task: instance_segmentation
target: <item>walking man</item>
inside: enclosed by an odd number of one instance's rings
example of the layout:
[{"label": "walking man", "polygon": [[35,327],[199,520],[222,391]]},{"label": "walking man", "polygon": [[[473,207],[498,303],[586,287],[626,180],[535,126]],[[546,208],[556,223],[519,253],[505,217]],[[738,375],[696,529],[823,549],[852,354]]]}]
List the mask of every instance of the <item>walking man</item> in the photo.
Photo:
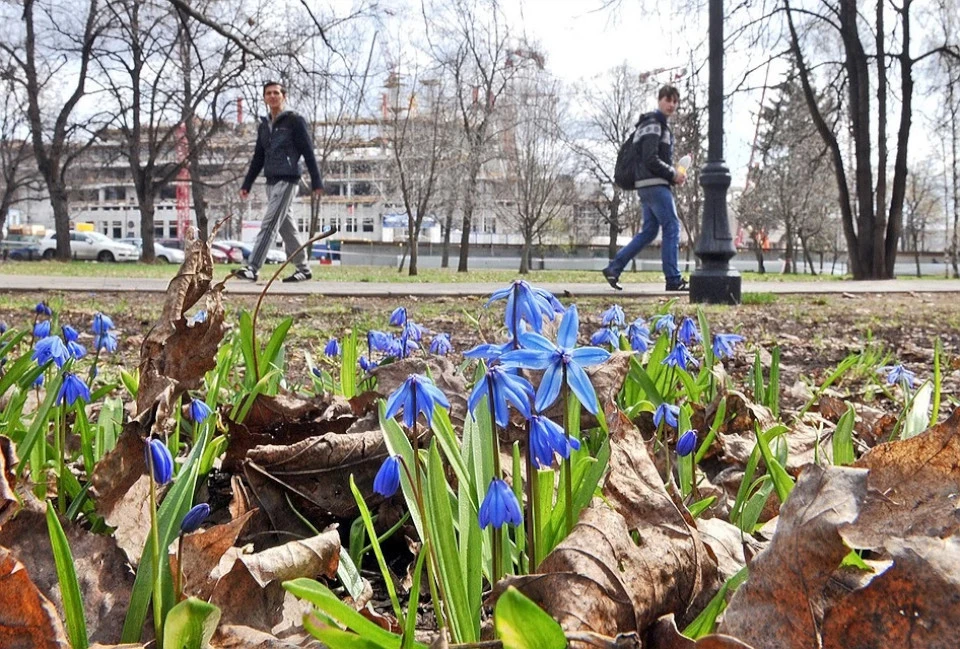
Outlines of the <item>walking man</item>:
[{"label": "walking man", "polygon": [[641,115],[634,138],[640,140],[640,159],[636,185],[643,209],[643,222],[641,230],[627,245],[622,248],[602,271],[604,277],[615,290],[622,290],[619,278],[627,264],[646,246],[656,238],[658,231],[662,227],[661,256],[667,291],[685,291],[688,287],[679,270],[678,261],[680,226],[671,185],[683,185],[686,181],[686,170],[673,168],[674,137],[668,123],[679,105],[679,91],[673,86],[665,85],[658,92],[658,110]]},{"label": "walking man", "polygon": [[312,279],[306,251],[298,249],[301,245],[296,225],[290,212],[291,201],[296,194],[301,177],[300,157],[302,157],[309,172],[313,191],[318,197],[323,194],[322,183],[306,121],[299,114],[285,109],[286,91],[281,82],[267,81],[263,87],[264,101],[269,110],[269,115],[261,118],[254,154],[239,193],[241,199],[246,201],[254,181],[262,170],[266,179],[267,205],[255,245],[246,265],[234,274],[240,278],[255,281],[279,230],[287,255],[296,270],[282,281],[297,282]]}]

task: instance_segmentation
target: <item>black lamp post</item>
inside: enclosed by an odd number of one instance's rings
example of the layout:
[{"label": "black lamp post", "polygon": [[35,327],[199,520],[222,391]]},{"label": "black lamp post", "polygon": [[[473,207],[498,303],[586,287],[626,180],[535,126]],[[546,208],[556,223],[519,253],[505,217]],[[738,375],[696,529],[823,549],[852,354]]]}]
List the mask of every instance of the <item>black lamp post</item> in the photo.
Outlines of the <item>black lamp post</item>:
[{"label": "black lamp post", "polygon": [[727,190],[731,182],[731,177],[723,157],[723,0],[709,0],[709,140],[707,162],[701,171],[700,183],[704,190],[704,203],[700,236],[696,244],[695,253],[702,263],[690,278],[690,301],[696,303],[739,304],[741,300],[741,274],[729,267],[729,260],[737,254],[731,234],[726,201]]}]

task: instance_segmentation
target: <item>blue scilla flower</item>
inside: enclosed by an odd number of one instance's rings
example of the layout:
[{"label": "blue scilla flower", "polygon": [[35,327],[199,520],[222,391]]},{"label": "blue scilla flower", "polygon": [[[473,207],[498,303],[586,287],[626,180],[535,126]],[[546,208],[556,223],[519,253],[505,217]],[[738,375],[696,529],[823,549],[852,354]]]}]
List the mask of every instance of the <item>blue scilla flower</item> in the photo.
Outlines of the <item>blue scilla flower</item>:
[{"label": "blue scilla flower", "polygon": [[567,438],[562,427],[547,417],[540,415],[536,415],[529,418],[530,432],[530,450],[533,454],[533,458],[541,468],[548,468],[552,463],[554,453],[558,453],[563,459],[568,459],[572,450],[580,450],[580,441],[573,437]]},{"label": "blue scilla flower", "polygon": [[67,343],[77,341],[79,337],[78,332],[72,326],[68,325],[63,325],[61,328],[63,338]]},{"label": "blue scilla flower", "polygon": [[610,345],[613,350],[619,349],[620,338],[619,334],[611,327],[603,327],[591,335],[590,341],[592,345],[600,346],[601,345]]},{"label": "blue scilla flower", "polygon": [[386,498],[393,496],[400,486],[400,458],[394,454],[385,459],[374,479],[373,490],[377,493]]},{"label": "blue scilla flower", "polygon": [[521,327],[521,321],[526,322],[532,330],[538,333],[542,331],[544,317],[554,320],[556,313],[553,302],[545,296],[546,292],[537,290],[524,280],[515,280],[507,287],[493,293],[487,303],[487,308],[494,302],[506,298],[504,324],[512,336],[516,337]]},{"label": "blue scilla flower", "polygon": [[536,287],[533,290],[549,304],[553,310],[553,314],[545,314],[549,320],[553,321],[557,315],[562,314],[565,310],[564,306],[554,294],[545,289]]},{"label": "blue scilla flower", "polygon": [[406,308],[401,306],[396,308],[391,314],[389,320],[389,324],[395,326],[402,326],[406,323],[407,319],[407,312]]},{"label": "blue scilla flower", "polygon": [[406,358],[419,349],[420,345],[415,341],[406,336],[392,337],[390,346],[386,353],[390,356],[401,359]]},{"label": "blue scilla flower", "polygon": [[407,319],[403,326],[403,333],[402,335],[416,341],[421,341],[426,329],[420,325],[416,323],[411,319]]},{"label": "blue scilla flower", "polygon": [[627,337],[633,350],[639,352],[646,352],[652,344],[650,337],[650,332],[643,320],[639,318],[629,325],[627,331]]},{"label": "blue scilla flower", "polygon": [[44,383],[44,376],[41,372],[34,381],[33,383],[33,387],[42,387]]},{"label": "blue scilla flower", "polygon": [[403,412],[403,420],[406,427],[412,429],[419,413],[423,413],[427,420],[428,424],[432,425],[432,419],[435,406],[438,404],[447,409],[451,406],[446,396],[434,384],[427,376],[412,374],[389,396],[386,405],[385,418],[391,418],[397,415],[402,408]]},{"label": "blue scilla flower", "polygon": [[464,357],[475,360],[485,360],[489,366],[499,360],[502,355],[516,348],[512,340],[502,344],[482,343],[462,353]]},{"label": "blue scilla flower", "polygon": [[370,330],[367,334],[367,338],[368,352],[371,356],[373,352],[389,353],[393,340],[393,336],[384,332],[376,330]]},{"label": "blue scilla flower", "polygon": [[656,407],[653,417],[654,423],[658,428],[663,422],[675,428],[678,426],[678,418],[680,411],[678,406],[663,402]]},{"label": "blue scilla flower", "polygon": [[92,330],[95,335],[103,335],[114,328],[114,323],[110,317],[100,312],[94,313],[92,324]]},{"label": "blue scilla flower", "polygon": [[735,352],[735,345],[744,340],[743,336],[736,334],[729,334],[719,333],[714,335],[713,347],[713,353],[716,358],[730,358],[734,356]]},{"label": "blue scilla flower", "polygon": [[511,488],[502,479],[494,478],[491,482],[486,495],[479,509],[479,523],[482,529],[492,525],[495,529],[499,529],[505,524],[517,526],[522,525],[522,517],[519,503]]},{"label": "blue scilla flower", "polygon": [[8,330],[8,326],[5,321],[0,321],[0,335],[4,334]]},{"label": "blue scilla flower", "polygon": [[341,348],[339,342],[336,338],[331,338],[326,344],[324,348],[323,352],[326,357],[333,358],[339,357],[341,353]]},{"label": "blue scilla flower", "polygon": [[116,336],[111,332],[107,332],[106,334],[96,335],[94,339],[94,345],[97,351],[104,350],[110,353],[112,353],[116,351],[118,344]]},{"label": "blue scilla flower", "polygon": [[693,345],[702,341],[702,337],[696,322],[694,319],[688,316],[684,318],[681,322],[678,333],[678,339],[688,347]]},{"label": "blue scilla flower", "polygon": [[160,439],[150,439],[145,449],[145,460],[148,470],[152,472],[153,480],[160,485],[165,484],[172,479],[173,469],[173,459],[166,445]]},{"label": "blue scilla flower", "polygon": [[62,381],[57,397],[57,403],[72,406],[78,399],[83,403],[88,403],[91,397],[89,389],[85,382],[75,374],[71,372],[65,372]]},{"label": "blue scilla flower", "polygon": [[361,369],[365,372],[370,372],[374,369],[378,367],[378,363],[369,359],[365,356],[361,356],[358,360],[359,365]]},{"label": "blue scilla flower", "polygon": [[453,351],[453,346],[449,334],[443,333],[439,333],[434,336],[429,349],[430,353],[438,355],[445,355]]},{"label": "blue scilla flower", "polygon": [[690,367],[697,367],[699,363],[688,350],[684,343],[678,341],[674,348],[661,363],[662,364],[679,368],[686,371]]},{"label": "blue scilla flower", "polygon": [[180,527],[181,534],[188,534],[198,530],[209,515],[211,510],[209,504],[205,503],[201,503],[192,507],[183,518]]},{"label": "blue scilla flower", "polygon": [[508,405],[511,404],[528,419],[531,415],[530,404],[533,399],[534,393],[532,385],[524,378],[501,366],[495,366],[488,369],[486,373],[475,385],[468,399],[468,409],[474,413],[481,399],[485,396],[492,399],[496,424],[500,426],[506,426],[509,421]]},{"label": "blue scilla flower", "polygon": [[611,325],[621,327],[625,325],[625,315],[622,307],[615,304],[605,311],[602,315],[602,320],[601,324],[605,327]]},{"label": "blue scilla flower", "polygon": [[37,342],[31,357],[41,366],[46,364],[48,361],[53,360],[59,368],[69,359],[69,352],[59,336],[48,336]]},{"label": "blue scilla flower", "polygon": [[602,363],[610,356],[609,352],[598,347],[575,347],[577,341],[579,322],[577,309],[575,303],[566,310],[558,330],[556,344],[539,334],[531,332],[521,332],[518,339],[524,348],[506,353],[500,358],[504,366],[545,370],[536,397],[536,409],[541,412],[553,404],[559,396],[565,373],[567,383],[584,407],[592,414],[597,414],[599,407],[595,391],[583,367]]},{"label": "blue scilla flower", "polygon": [[189,409],[191,420],[197,423],[201,423],[207,419],[212,413],[212,409],[203,400],[193,398],[191,401]]},{"label": "blue scilla flower", "polygon": [[687,430],[678,440],[676,446],[676,452],[678,456],[683,457],[691,454],[696,448],[698,440],[696,430]]},{"label": "blue scilla flower", "polygon": [[904,385],[910,388],[914,388],[916,381],[916,375],[902,364],[896,364],[898,365],[886,367],[881,370],[887,372],[886,380],[889,385]]},{"label": "blue scilla flower", "polygon": [[40,339],[50,336],[51,328],[51,324],[49,320],[43,320],[35,323],[33,330],[34,338]]},{"label": "blue scilla flower", "polygon": [[665,314],[655,318],[654,323],[654,331],[658,333],[666,331],[671,336],[676,328],[676,324],[672,314]]},{"label": "blue scilla flower", "polygon": [[34,312],[38,315],[52,316],[52,311],[48,305],[44,302],[40,302],[34,307]]},{"label": "blue scilla flower", "polygon": [[82,345],[75,341],[69,341],[66,345],[68,353],[72,358],[76,359],[80,359],[84,357],[87,353],[86,348]]}]

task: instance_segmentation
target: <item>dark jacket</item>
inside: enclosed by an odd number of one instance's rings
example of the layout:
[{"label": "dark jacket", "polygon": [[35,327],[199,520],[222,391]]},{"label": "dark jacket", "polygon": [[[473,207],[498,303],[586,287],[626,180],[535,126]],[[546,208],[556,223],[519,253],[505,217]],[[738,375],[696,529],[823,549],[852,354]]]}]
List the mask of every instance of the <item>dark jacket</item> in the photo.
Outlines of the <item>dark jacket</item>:
[{"label": "dark jacket", "polygon": [[664,114],[659,111],[655,111],[641,115],[635,136],[640,142],[640,157],[641,163],[638,167],[638,179],[635,185],[637,188],[658,185],[673,185],[676,173],[673,164],[674,137]]},{"label": "dark jacket", "polygon": [[312,189],[322,189],[322,181],[313,150],[313,146],[304,118],[292,111],[282,111],[272,122],[268,116],[262,117],[258,129],[255,151],[241,189],[249,191],[261,170],[269,184],[280,180],[299,182],[302,172],[299,161],[302,156],[310,175]]}]

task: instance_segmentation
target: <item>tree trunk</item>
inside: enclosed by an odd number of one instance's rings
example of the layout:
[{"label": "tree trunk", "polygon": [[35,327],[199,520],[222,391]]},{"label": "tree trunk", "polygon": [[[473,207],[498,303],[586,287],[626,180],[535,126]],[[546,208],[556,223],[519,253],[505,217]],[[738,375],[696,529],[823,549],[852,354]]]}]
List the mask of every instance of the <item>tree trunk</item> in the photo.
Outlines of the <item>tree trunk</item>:
[{"label": "tree trunk", "polygon": [[468,170],[467,184],[464,189],[462,228],[459,255],[458,272],[468,272],[469,241],[472,227],[472,218],[476,203],[478,180],[481,164],[481,150],[471,151],[471,161]]},{"label": "tree trunk", "polygon": [[786,228],[784,240],[785,242],[785,253],[783,270],[783,274],[791,274],[795,272],[794,255],[794,244],[791,220],[788,217],[786,224]]},{"label": "tree trunk", "polygon": [[620,206],[622,201],[619,189],[614,189],[614,199],[609,203],[608,223],[609,227],[608,233],[609,237],[608,246],[608,260],[612,260],[616,255],[618,248],[617,238],[620,230],[619,223],[619,216]]},{"label": "tree trunk", "polygon": [[418,275],[418,245],[419,229],[415,227],[409,241],[410,262],[409,260],[409,276],[413,277]]},{"label": "tree trunk", "polygon": [[524,240],[521,248],[520,257],[520,262],[518,272],[519,274],[524,275],[528,274],[530,270],[530,266],[529,262],[531,253],[531,243],[527,233],[524,233]]},{"label": "tree trunk", "polygon": [[156,260],[154,242],[155,197],[152,193],[147,192],[141,197],[138,191],[138,200],[140,203],[141,227],[141,238],[142,242],[141,259],[142,263],[154,263]]},{"label": "tree trunk", "polygon": [[921,271],[920,258],[920,254],[918,236],[915,230],[912,236],[913,240],[914,256],[916,271],[916,275],[919,279],[922,275]]}]

